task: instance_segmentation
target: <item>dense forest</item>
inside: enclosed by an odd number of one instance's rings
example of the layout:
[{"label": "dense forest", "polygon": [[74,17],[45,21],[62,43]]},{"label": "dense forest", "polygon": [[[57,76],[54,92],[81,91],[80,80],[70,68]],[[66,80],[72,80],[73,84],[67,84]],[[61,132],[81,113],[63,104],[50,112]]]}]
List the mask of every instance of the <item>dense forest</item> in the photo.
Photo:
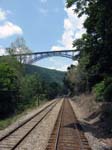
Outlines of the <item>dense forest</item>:
[{"label": "dense forest", "polygon": [[28,47],[27,47],[23,38],[18,38],[17,40],[13,42],[9,48],[7,50],[8,56],[6,56],[0,57],[0,118],[2,119],[19,113],[24,111],[25,109],[38,105],[41,101],[45,100],[49,100],[54,98],[58,96],[64,92],[63,83],[64,72],[61,72],[54,70],[45,69],[40,67],[24,64],[17,60],[18,59],[13,56],[13,54],[29,52],[30,51]]},{"label": "dense forest", "polygon": [[79,18],[85,15],[87,16],[85,20],[83,25],[86,30],[86,33],[82,35],[82,37],[73,41],[73,46],[76,51],[79,51],[78,61],[78,65],[76,66],[72,65],[68,67],[68,71],[65,80],[66,86],[70,89],[71,95],[77,95],[83,93],[93,93],[96,95],[96,99],[97,101],[101,101],[112,102],[112,1],[110,0],[67,0],[67,8],[74,6],[75,6],[74,13],[76,13]]},{"label": "dense forest", "polygon": [[63,85],[63,81],[65,74],[66,73],[61,71],[49,69],[33,65],[27,64],[25,66],[25,70],[26,74],[32,75],[30,74],[38,73],[39,77],[43,80],[47,82],[56,82],[60,84],[61,85]]}]

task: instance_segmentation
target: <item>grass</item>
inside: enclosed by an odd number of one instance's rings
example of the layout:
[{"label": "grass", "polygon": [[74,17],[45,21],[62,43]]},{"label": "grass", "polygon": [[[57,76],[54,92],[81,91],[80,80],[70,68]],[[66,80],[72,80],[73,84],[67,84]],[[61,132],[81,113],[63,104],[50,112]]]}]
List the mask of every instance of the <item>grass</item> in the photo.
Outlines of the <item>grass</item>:
[{"label": "grass", "polygon": [[[38,107],[37,103],[36,105],[30,106],[32,107],[27,107],[23,112],[16,114],[7,118],[3,119],[0,120],[0,130],[3,130],[4,129],[16,121],[21,117],[28,113],[29,112],[31,112],[34,108]],[[41,101],[39,106],[43,105],[43,103],[44,105],[46,101]]]},{"label": "grass", "polygon": [[24,114],[22,113],[20,114],[17,115],[17,114],[14,116],[13,116],[0,120],[0,130],[3,130],[4,129],[14,122]]}]

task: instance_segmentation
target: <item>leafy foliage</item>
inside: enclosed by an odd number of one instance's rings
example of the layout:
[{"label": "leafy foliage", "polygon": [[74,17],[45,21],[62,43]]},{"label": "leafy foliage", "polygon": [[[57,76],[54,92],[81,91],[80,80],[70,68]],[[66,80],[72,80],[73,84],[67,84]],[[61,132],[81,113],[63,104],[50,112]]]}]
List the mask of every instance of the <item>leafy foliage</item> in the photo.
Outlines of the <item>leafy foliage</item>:
[{"label": "leafy foliage", "polygon": [[[93,88],[94,89],[97,97],[101,99],[106,101],[110,101],[111,99],[111,94],[112,88],[111,83],[107,82],[108,78],[112,78],[112,60],[111,62],[112,56],[112,46],[111,42],[112,32],[112,4],[111,0],[106,1],[104,0],[67,0],[67,7],[70,7],[75,4],[76,8],[75,6],[74,12],[77,13],[78,17],[81,17],[84,13],[87,17],[84,23],[84,28],[85,26],[87,33],[83,34],[81,39],[78,39],[74,41],[73,45],[80,53],[79,62],[79,66],[78,64],[77,69],[75,66],[75,74],[72,70],[72,76],[74,75],[74,78],[72,82],[69,80],[73,77],[68,76],[68,80],[70,83],[74,82],[74,85],[71,84],[72,89],[75,89],[77,85],[77,89],[78,89],[77,93],[84,92],[91,92]],[[68,71],[69,76],[70,75],[70,71]],[[79,88],[82,86],[83,90]]]},{"label": "leafy foliage", "polygon": [[104,81],[103,81],[99,83],[94,86],[93,91],[95,92],[97,100],[100,101],[102,101],[104,99],[103,96],[104,90],[105,88]]},{"label": "leafy foliage", "polygon": [[8,115],[14,112],[16,107],[17,102],[16,101],[19,89],[19,85],[16,72],[15,72],[14,68],[11,68],[8,64],[2,63],[0,65],[0,117],[6,116],[8,113]]},{"label": "leafy foliage", "polygon": [[43,68],[30,65],[23,65],[20,60],[15,58],[13,55],[14,53],[15,55],[19,48],[20,55],[23,51],[27,52],[22,49],[26,48],[26,50],[28,50],[27,46],[25,44],[23,39],[17,39],[8,50],[10,55],[8,56],[0,57],[0,118],[5,118],[14,115],[23,111],[28,108],[39,104],[39,100],[40,101],[51,99],[63,93],[63,85],[62,81],[64,76],[64,73],[58,72],[60,71],[45,69]]},{"label": "leafy foliage", "polygon": [[[39,67],[40,71],[41,69],[45,74],[46,70],[47,70],[47,75],[49,71],[49,76],[48,78],[45,78],[41,77],[40,79],[40,76],[42,72],[37,72],[38,68],[38,67],[28,66],[30,70],[30,67],[37,68],[31,72],[31,74],[29,70],[29,74],[25,69],[25,66],[20,63],[15,59],[11,59],[14,57],[5,57],[0,60],[0,118],[3,118],[16,113],[21,112],[27,108],[31,107],[38,104],[40,100],[51,99],[55,98],[57,96],[62,94],[63,92],[63,85],[61,80],[61,73],[59,72],[53,71],[55,72],[51,71],[48,70],[50,69],[43,70],[45,69]],[[56,73],[58,75],[59,73],[59,78],[60,80],[57,82],[58,77],[56,79]],[[54,75],[54,77],[51,77],[50,76]],[[64,75],[63,72],[62,75]]]}]

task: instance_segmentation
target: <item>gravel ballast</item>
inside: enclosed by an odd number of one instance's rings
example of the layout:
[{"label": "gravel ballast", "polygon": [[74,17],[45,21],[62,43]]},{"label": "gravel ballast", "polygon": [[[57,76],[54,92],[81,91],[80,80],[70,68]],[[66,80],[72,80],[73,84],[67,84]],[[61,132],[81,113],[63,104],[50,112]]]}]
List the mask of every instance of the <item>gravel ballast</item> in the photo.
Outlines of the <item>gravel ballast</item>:
[{"label": "gravel ballast", "polygon": [[[90,146],[91,146],[92,150],[112,150],[112,148],[107,145],[104,143],[103,143],[101,139],[96,138],[92,132],[91,131],[96,129],[92,128],[94,129],[91,128],[90,130],[89,126],[85,126],[82,125],[82,127],[84,131],[84,133],[88,141]],[[72,101],[70,101],[72,105],[74,111],[79,122],[80,124],[80,122],[83,123],[87,123],[89,125],[89,124],[90,123],[85,121],[83,112],[80,108],[79,105],[76,105],[78,104]],[[96,132],[98,132],[97,130]],[[90,125],[91,127],[91,124]]]},{"label": "gravel ballast", "polygon": [[49,101],[45,103],[46,104],[41,105],[38,107],[32,110],[25,112],[26,113],[19,118],[13,123],[9,126],[3,130],[0,130],[0,138],[1,138],[7,134],[11,131],[19,126],[24,122],[35,114],[42,110],[42,109],[54,101]]},{"label": "gravel ballast", "polygon": [[20,144],[18,148],[15,149],[20,150],[45,150],[46,147],[51,134],[55,123],[57,117],[62,104],[62,99],[61,102],[60,100],[58,104],[56,104],[56,105],[53,109],[40,124],[34,129],[28,137],[26,137],[24,141]]}]

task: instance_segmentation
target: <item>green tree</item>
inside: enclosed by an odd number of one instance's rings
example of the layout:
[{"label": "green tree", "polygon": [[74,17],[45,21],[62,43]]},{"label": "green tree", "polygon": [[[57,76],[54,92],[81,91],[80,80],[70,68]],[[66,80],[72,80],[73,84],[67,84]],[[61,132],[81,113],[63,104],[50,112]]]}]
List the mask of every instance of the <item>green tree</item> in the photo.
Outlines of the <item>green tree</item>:
[{"label": "green tree", "polygon": [[55,98],[55,97],[60,95],[62,92],[62,87],[56,82],[52,82],[48,85],[47,90],[47,94],[49,99],[51,99]]},{"label": "green tree", "polygon": [[41,95],[39,94],[42,94],[42,83],[38,75],[36,74],[32,75],[26,75],[26,76],[22,78],[21,82],[20,91],[20,97],[21,97],[19,102],[20,106],[18,107],[21,107],[18,109],[22,109],[21,108],[24,109],[24,108],[30,106],[28,105],[32,105],[39,99],[37,98]]},{"label": "green tree", "polygon": [[15,70],[7,64],[5,63],[1,63],[0,66],[0,117],[4,117],[11,114],[12,112],[13,114],[16,109],[17,99],[17,97],[19,89],[19,85],[17,75]]},{"label": "green tree", "polygon": [[[100,83],[104,80],[106,83],[107,78],[112,76],[112,60],[111,62],[112,54],[112,46],[111,42],[112,32],[112,4],[111,0],[106,1],[104,0],[67,0],[67,7],[70,7],[75,4],[77,6],[74,10],[75,14],[76,12],[79,18],[80,17],[84,14],[88,16],[87,17],[84,23],[84,27],[85,27],[87,32],[83,35],[81,39],[75,40],[73,46],[77,48],[75,49],[80,51],[79,63],[77,71],[78,76],[81,76],[81,81],[78,85],[82,83],[82,81],[85,81],[84,85],[86,90],[91,91],[94,86],[98,83]],[[111,84],[108,89],[111,91]],[[102,84],[99,84],[101,90],[101,88]]]}]

